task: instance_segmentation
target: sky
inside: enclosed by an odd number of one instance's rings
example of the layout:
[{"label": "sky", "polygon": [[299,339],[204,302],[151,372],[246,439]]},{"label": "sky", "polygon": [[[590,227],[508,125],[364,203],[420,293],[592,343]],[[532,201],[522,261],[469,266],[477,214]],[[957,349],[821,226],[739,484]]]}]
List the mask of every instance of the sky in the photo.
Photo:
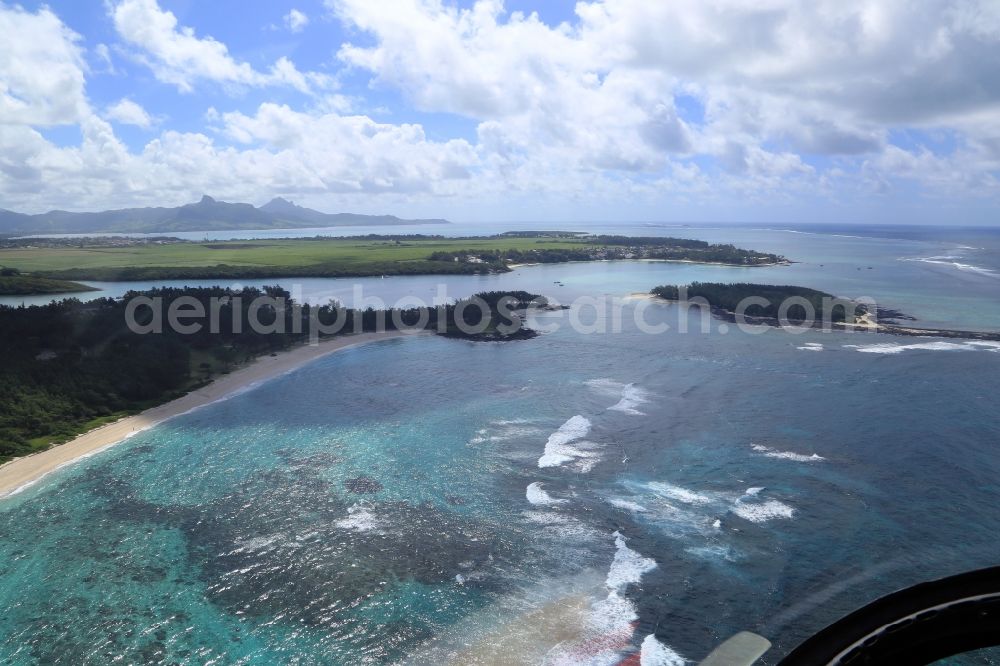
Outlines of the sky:
[{"label": "sky", "polygon": [[640,0],[546,1],[334,0],[59,0],[0,2],[0,208],[34,213],[53,209],[86,210],[189,203],[205,195],[260,205],[277,195],[326,212],[384,213],[465,221],[560,220],[598,221],[1000,224],[1000,3],[995,0]]}]

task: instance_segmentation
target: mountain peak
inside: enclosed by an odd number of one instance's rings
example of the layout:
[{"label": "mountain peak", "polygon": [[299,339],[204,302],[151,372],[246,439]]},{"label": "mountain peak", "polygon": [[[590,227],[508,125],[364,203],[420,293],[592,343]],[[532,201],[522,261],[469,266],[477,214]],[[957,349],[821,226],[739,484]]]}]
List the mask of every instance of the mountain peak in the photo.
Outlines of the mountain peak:
[{"label": "mountain peak", "polygon": [[301,208],[293,202],[282,197],[275,197],[267,203],[260,207],[262,210],[283,211],[291,210]]},{"label": "mountain peak", "polygon": [[405,220],[389,215],[363,215],[348,213],[327,214],[302,206],[282,197],[276,197],[260,208],[248,203],[219,201],[208,195],[203,195],[199,201],[171,208],[165,207],[122,209],[79,213],[55,210],[40,214],[30,215],[0,209],[0,233],[6,234],[139,232],[158,233],[247,229],[293,229],[313,227],[444,223],[444,220]]}]

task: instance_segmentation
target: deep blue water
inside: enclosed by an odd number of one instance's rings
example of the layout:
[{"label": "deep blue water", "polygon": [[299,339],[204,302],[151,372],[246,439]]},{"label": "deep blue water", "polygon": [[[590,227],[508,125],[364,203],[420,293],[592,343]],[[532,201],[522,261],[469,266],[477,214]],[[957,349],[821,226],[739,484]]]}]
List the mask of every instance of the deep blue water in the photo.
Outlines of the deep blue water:
[{"label": "deep blue water", "polygon": [[[621,332],[584,334],[566,327],[526,342],[479,344],[425,336],[386,341],[333,354],[300,370],[152,429],[0,502],[0,662],[7,663],[244,663],[468,663],[502,642],[505,655],[534,663],[613,663],[641,646],[696,661],[736,630],[751,629],[776,642],[767,664],[846,611],[903,585],[996,563],[1000,525],[1000,410],[996,409],[1000,356],[996,346],[850,333],[723,332],[677,332],[676,305],[625,305]],[[626,293],[683,275],[705,280],[726,268],[621,263],[527,268],[509,276],[546,294]],[[786,232],[810,262],[841,266],[834,278],[847,280],[849,252],[864,263],[911,250],[879,239],[841,239],[854,245],[822,251]],[[911,294],[941,285],[890,284],[885,286],[924,304],[924,317],[947,320],[948,312]],[[675,325],[666,334],[642,334],[634,324],[635,307],[644,307],[647,321]],[[995,299],[989,312],[957,308],[965,323],[996,316]],[[566,322],[571,313],[559,311],[539,323]]]}]

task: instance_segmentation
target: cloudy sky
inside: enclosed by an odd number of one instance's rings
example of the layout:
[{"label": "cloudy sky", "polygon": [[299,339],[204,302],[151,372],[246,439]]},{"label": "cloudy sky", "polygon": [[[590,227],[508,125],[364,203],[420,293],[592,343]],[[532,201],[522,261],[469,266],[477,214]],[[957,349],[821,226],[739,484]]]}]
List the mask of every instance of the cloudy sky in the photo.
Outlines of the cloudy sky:
[{"label": "cloudy sky", "polygon": [[186,203],[203,195],[258,204],[279,195],[322,210],[447,217],[456,220],[596,220],[1000,223],[1000,3],[995,0],[625,0],[563,1],[317,0],[270,1],[78,0],[0,2],[0,208],[34,212]]}]

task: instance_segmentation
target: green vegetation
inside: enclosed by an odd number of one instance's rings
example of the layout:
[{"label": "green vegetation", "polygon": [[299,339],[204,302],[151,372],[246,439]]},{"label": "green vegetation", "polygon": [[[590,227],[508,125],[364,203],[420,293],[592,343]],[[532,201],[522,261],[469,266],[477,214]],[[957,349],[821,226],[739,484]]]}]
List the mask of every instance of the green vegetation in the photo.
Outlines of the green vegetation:
[{"label": "green vegetation", "polygon": [[[0,368],[0,461],[40,450],[108,421],[168,401],[257,356],[282,350],[307,341],[313,316],[326,326],[342,325],[334,334],[412,327],[443,331],[448,336],[479,340],[517,339],[532,336],[510,312],[540,297],[524,292],[491,292],[478,295],[487,305],[489,318],[482,332],[463,333],[456,323],[459,311],[467,326],[478,326],[483,311],[454,304],[439,308],[380,311],[346,309],[334,303],[321,307],[295,306],[287,292],[277,287],[234,289],[213,288],[166,288],[126,294],[122,299],[96,299],[85,303],[73,298],[34,307],[0,307],[0,345],[5,350],[4,363]],[[139,334],[126,326],[126,308],[134,298],[162,299],[160,312],[167,313],[171,303],[182,297],[197,299],[207,313],[212,311],[211,302],[222,303],[214,333],[207,319],[199,332],[182,334],[165,325],[161,333]],[[250,317],[251,303],[263,295],[284,301],[285,308],[266,306]],[[150,307],[136,308],[138,324],[154,322]],[[255,330],[248,322],[257,321],[262,326]],[[232,326],[237,318],[243,326]]]},{"label": "green vegetation", "polygon": [[[803,287],[736,283],[732,284],[695,282],[685,287],[670,285],[658,286],[650,291],[653,295],[669,300],[678,300],[684,294],[689,301],[695,298],[704,298],[712,308],[727,313],[735,313],[746,298],[764,298],[768,304],[748,304],[742,311],[747,317],[777,320],[781,304],[791,298],[804,299],[812,306],[814,317],[833,322],[844,322],[848,314],[850,323],[854,322],[856,315],[864,312],[864,306],[854,304],[844,299],[837,299],[829,293]],[[784,317],[791,321],[801,321],[806,319],[806,308],[800,304],[790,304]],[[838,307],[832,307],[835,300]],[[824,315],[829,308],[829,316]]]},{"label": "green vegetation", "polygon": [[69,243],[62,245],[0,247],[0,263],[42,278],[81,280],[244,279],[280,277],[351,277],[381,275],[435,274],[476,274],[508,271],[508,263],[543,263],[616,259],[656,259],[713,262],[744,266],[773,264],[784,260],[776,255],[738,249],[732,246],[678,239],[581,236],[564,234],[544,235],[540,233],[452,239],[432,236],[368,236],[364,237],[225,241],[198,243],[180,241],[118,245]]},{"label": "green vegetation", "polygon": [[447,252],[435,252],[429,258],[438,261],[460,261],[465,257],[473,255],[488,263],[503,266],[509,263],[559,263],[573,261],[630,260],[634,259],[712,263],[739,266],[755,266],[772,265],[786,261],[782,256],[740,249],[730,245],[714,245],[701,241],[666,238],[634,238],[598,236],[582,238],[567,246],[538,247],[525,249],[517,248],[479,251],[469,248]]},{"label": "green vegetation", "polygon": [[[538,295],[523,291],[490,291],[479,293],[470,298],[458,300],[448,315],[447,326],[441,331],[442,335],[478,341],[495,341],[519,339],[527,339],[537,336],[537,332],[522,325],[515,310],[522,310],[533,306],[548,307],[548,300]],[[468,307],[476,304],[485,305],[491,315],[486,322],[482,322],[482,307]],[[457,326],[457,312],[461,312],[465,331]],[[482,324],[481,330],[476,329]]]},{"label": "green vegetation", "polygon": [[489,238],[459,241],[432,237],[385,237],[220,241],[204,243],[182,242],[124,247],[57,247],[0,249],[0,263],[42,276],[74,279],[137,280],[183,278],[223,279],[281,277],[329,277],[373,275],[483,273],[500,268],[482,263],[430,260],[431,253],[467,247],[473,252],[492,250],[500,247],[533,248],[541,244],[570,245],[571,241],[544,239],[509,239]]},{"label": "green vegetation", "polygon": [[78,292],[95,291],[93,287],[70,281],[23,275],[16,269],[5,267],[0,269],[0,296],[11,295],[27,295]]}]

